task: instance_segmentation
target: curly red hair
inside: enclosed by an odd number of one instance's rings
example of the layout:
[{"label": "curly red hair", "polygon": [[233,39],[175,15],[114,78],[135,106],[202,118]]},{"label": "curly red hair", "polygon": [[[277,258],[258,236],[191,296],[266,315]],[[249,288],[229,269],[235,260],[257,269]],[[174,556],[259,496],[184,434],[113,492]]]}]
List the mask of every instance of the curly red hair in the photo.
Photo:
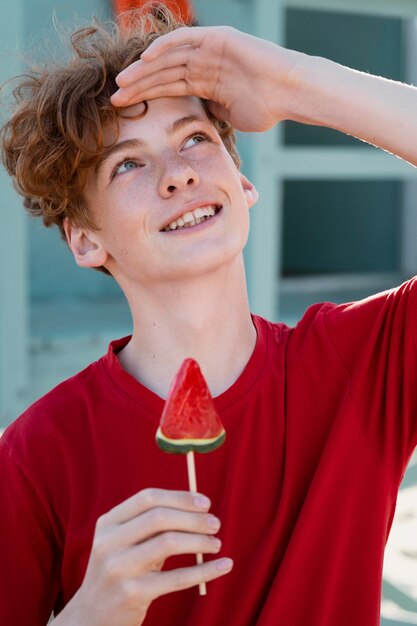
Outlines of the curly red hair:
[{"label": "curly red hair", "polygon": [[[104,150],[103,139],[103,126],[110,124],[117,129],[120,110],[111,105],[110,96],[118,89],[114,78],[125,68],[140,57],[142,53],[156,38],[185,24],[162,4],[152,3],[139,10],[134,10],[124,15],[123,25],[112,22],[102,23],[95,19],[90,26],[78,29],[70,35],[72,59],[61,62],[50,62],[47,67],[32,68],[28,74],[17,77],[18,85],[13,89],[14,113],[0,129],[2,159],[6,169],[13,178],[16,190],[24,197],[24,205],[32,216],[41,216],[46,227],[56,224],[66,241],[63,224],[66,216],[75,224],[97,230],[82,194],[88,170],[97,163]],[[203,101],[208,117],[215,126],[236,167],[240,169],[241,161],[235,146],[234,131],[230,124],[211,115]],[[103,266],[100,271],[109,272]]]}]

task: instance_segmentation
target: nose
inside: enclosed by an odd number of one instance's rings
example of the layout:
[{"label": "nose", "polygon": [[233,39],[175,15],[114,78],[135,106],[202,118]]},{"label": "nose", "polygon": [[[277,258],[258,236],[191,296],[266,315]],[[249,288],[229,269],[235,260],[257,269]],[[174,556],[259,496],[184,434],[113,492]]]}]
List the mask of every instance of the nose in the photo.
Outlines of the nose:
[{"label": "nose", "polygon": [[164,197],[169,197],[177,190],[183,190],[187,188],[191,188],[199,184],[199,175],[191,166],[188,162],[179,159],[166,165],[161,177],[160,184],[160,194]]}]

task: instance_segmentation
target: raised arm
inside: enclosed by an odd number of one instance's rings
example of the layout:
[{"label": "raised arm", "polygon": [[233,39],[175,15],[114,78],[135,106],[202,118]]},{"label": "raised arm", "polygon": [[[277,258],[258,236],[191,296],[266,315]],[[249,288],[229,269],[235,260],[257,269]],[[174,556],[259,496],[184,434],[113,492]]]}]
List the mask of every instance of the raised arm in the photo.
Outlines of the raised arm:
[{"label": "raised arm", "polygon": [[417,88],[412,86],[355,70],[321,57],[317,57],[291,50],[247,34],[230,27],[183,27],[158,39],[149,47],[139,60],[118,75],[117,82],[120,88],[112,98],[113,105],[124,106],[143,100],[166,96],[191,95],[207,99],[214,114],[231,122],[236,129],[244,131],[265,131],[284,119],[332,128],[384,149],[417,166]]}]

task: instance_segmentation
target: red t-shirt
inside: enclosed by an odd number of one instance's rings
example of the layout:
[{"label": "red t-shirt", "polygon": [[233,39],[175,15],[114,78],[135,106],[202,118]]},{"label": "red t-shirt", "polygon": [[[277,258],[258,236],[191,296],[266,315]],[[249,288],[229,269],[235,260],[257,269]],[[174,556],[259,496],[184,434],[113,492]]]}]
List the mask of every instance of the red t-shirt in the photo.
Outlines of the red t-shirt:
[{"label": "red t-shirt", "polygon": [[[410,455],[417,442],[417,368],[416,349],[417,277],[398,287],[357,302],[340,305],[327,303],[311,306],[294,329],[253,316],[257,332],[256,348],[237,382],[214,400],[228,434],[224,445],[210,454],[196,456],[198,488],[212,499],[212,511],[222,519],[222,552],[235,560],[233,572],[208,584],[208,595],[200,598],[197,588],[170,594],[152,603],[144,626],[254,626],[377,626],[379,622],[383,555],[394,512],[398,489]],[[188,489],[185,457],[161,453],[154,440],[164,401],[120,368],[116,354],[127,338],[111,343],[108,354],[37,401],[6,432],[0,441],[0,563],[0,623],[9,626],[44,626],[53,607],[59,612],[82,583],[97,517],[136,492],[149,486],[177,489]],[[169,558],[165,567],[193,565],[193,555]]]}]

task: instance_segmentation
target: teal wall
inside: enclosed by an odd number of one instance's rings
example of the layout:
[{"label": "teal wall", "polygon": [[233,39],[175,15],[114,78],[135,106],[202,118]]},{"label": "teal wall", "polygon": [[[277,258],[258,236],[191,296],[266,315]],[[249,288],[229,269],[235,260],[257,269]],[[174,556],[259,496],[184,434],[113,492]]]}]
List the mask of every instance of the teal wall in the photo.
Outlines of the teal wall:
[{"label": "teal wall", "polygon": [[[28,218],[29,272],[29,290],[31,299],[39,299],[106,296],[120,293],[119,289],[112,279],[96,271],[77,268],[66,245],[60,238],[58,230],[54,227],[46,229],[40,220]],[[47,50],[49,54],[60,55],[63,50],[53,26],[53,14],[63,26],[74,23],[84,23],[94,15],[102,19],[106,19],[111,16],[110,4],[102,0],[71,0],[70,2],[62,0],[37,0],[33,2],[25,0],[25,39],[23,43],[24,48],[31,51],[31,57],[42,58]]]}]

